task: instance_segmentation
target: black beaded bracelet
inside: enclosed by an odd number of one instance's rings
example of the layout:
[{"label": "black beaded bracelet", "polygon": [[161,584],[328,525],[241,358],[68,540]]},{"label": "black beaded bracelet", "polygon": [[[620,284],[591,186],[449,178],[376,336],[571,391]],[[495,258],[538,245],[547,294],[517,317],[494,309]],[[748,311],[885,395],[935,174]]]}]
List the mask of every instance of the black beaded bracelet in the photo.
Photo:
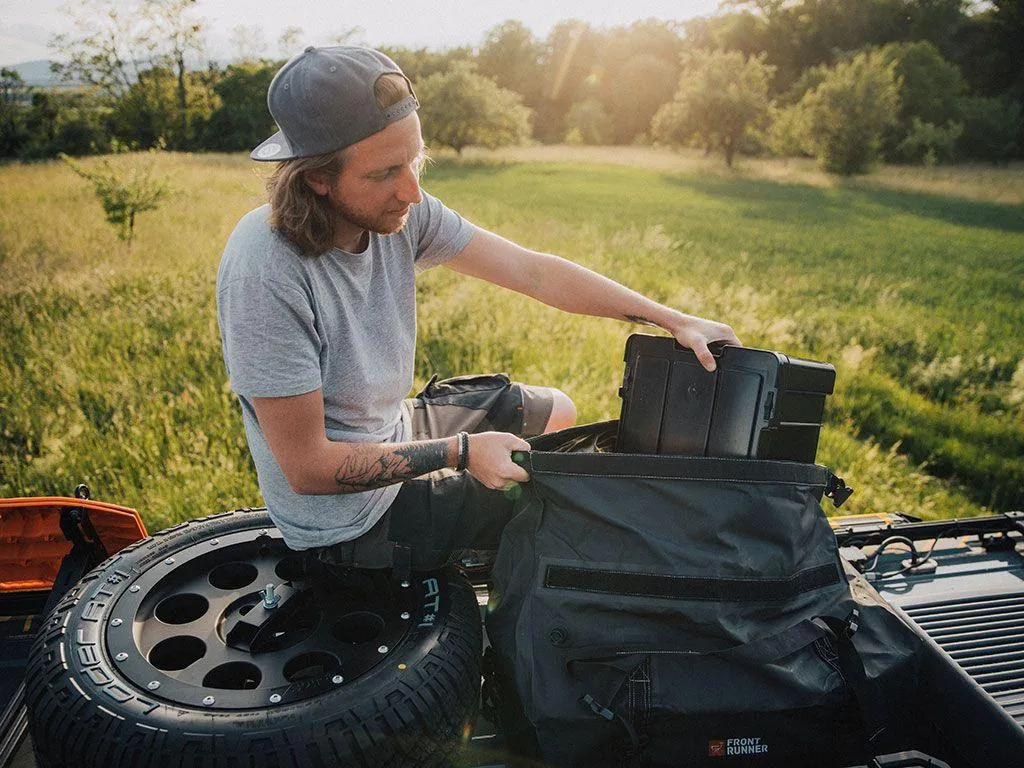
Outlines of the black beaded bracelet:
[{"label": "black beaded bracelet", "polygon": [[467,432],[463,431],[458,433],[458,455],[456,469],[459,471],[463,471],[468,467],[469,451],[469,437]]}]

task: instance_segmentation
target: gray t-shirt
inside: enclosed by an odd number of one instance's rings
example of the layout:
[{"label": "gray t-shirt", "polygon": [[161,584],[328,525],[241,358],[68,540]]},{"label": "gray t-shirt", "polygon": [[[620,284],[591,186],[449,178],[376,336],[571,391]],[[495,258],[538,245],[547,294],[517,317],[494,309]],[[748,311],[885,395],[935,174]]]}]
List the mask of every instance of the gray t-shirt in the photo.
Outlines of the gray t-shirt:
[{"label": "gray t-shirt", "polygon": [[303,256],[297,247],[269,226],[269,205],[243,216],[225,246],[217,281],[217,308],[224,358],[231,386],[241,402],[245,430],[266,506],[289,546],[298,550],[353,539],[371,529],[399,492],[399,484],[361,493],[304,496],[293,492],[271,452],[252,407],[251,398],[291,396],[323,389],[327,439],[343,442],[400,442],[410,438],[410,427],[401,404],[412,388],[416,332],[415,274],[450,260],[464,248],[477,229],[426,192],[421,203],[413,206],[405,228],[392,236],[371,233],[367,250],[356,255],[336,249],[317,257]]}]

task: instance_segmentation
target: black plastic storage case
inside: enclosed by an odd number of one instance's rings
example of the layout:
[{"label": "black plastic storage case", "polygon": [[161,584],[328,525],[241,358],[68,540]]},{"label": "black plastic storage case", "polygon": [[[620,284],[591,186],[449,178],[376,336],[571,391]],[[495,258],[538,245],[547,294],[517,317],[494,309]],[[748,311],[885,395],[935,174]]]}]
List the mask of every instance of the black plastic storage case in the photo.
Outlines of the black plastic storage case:
[{"label": "black plastic storage case", "polygon": [[619,394],[623,401],[616,450],[623,452],[701,455],[720,457],[743,457],[810,462],[814,463],[826,396],[833,392],[836,374],[833,365],[795,358],[774,351],[724,345],[717,357],[717,371],[707,372],[693,353],[669,337],[634,334],[628,338],[625,350],[625,374]]}]

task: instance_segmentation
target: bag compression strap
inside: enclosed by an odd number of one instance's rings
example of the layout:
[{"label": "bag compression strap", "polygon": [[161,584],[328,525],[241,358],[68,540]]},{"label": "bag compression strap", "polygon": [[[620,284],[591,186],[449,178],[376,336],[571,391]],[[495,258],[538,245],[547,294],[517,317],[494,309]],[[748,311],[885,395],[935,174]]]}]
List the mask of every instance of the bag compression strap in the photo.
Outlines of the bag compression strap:
[{"label": "bag compression strap", "polygon": [[855,608],[847,619],[839,619],[833,616],[821,617],[821,621],[830,629],[829,634],[836,644],[837,662],[841,673],[850,691],[857,703],[865,729],[866,738],[869,743],[877,740],[886,729],[883,714],[885,708],[878,686],[868,677],[860,654],[853,643],[853,638],[858,628],[859,614]]}]

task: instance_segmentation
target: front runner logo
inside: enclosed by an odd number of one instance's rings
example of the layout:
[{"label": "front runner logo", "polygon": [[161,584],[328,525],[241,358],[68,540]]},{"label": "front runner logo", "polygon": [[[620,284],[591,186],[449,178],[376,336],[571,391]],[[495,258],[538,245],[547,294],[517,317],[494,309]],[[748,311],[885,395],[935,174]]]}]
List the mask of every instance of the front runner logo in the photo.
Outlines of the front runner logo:
[{"label": "front runner logo", "polygon": [[768,745],[763,743],[761,737],[752,737],[748,738],[737,738],[722,740],[712,740],[708,742],[708,757],[722,757],[743,755],[764,754],[768,752]]}]

